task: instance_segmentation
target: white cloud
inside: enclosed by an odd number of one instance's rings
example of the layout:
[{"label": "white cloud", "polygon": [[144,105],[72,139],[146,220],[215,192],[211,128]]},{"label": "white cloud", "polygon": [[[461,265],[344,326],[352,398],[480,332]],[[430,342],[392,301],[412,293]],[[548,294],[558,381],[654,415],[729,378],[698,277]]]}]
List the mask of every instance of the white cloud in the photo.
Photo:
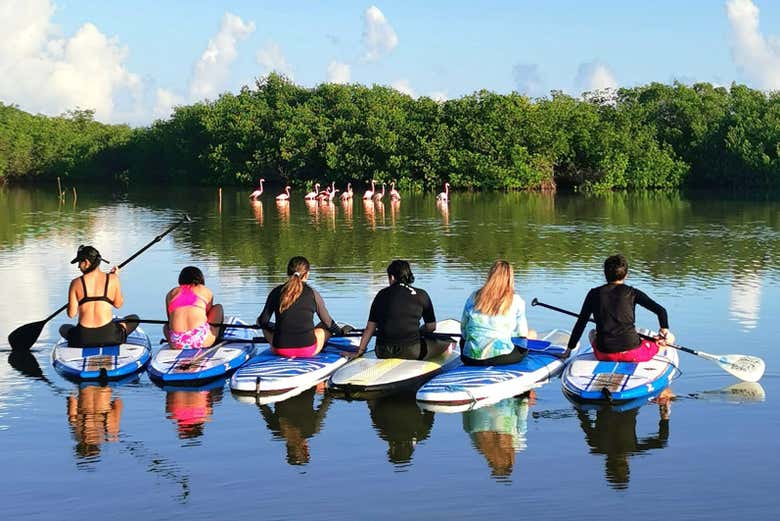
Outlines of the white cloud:
[{"label": "white cloud", "polygon": [[292,80],[292,69],[285,57],[280,46],[273,41],[269,41],[264,46],[257,54],[256,58],[258,63],[264,67],[267,73],[274,71],[283,75]]},{"label": "white cloud", "polygon": [[417,96],[411,86],[409,81],[405,79],[399,79],[392,83],[391,87],[400,92],[414,98]]},{"label": "white cloud", "polygon": [[376,61],[393,50],[398,45],[398,38],[393,28],[387,20],[382,12],[374,5],[365,10],[364,17],[363,42],[365,48],[364,59],[367,61]]},{"label": "white cloud", "polygon": [[767,38],[759,31],[759,10],[751,0],[729,0],[726,5],[728,19],[733,32],[732,57],[735,63],[749,78],[757,83],[759,88],[774,90],[780,89],[780,41],[776,38],[771,37]]},{"label": "white cloud", "polygon": [[612,72],[605,64],[596,61],[583,63],[579,66],[577,74],[574,81],[576,87],[580,92],[593,91],[617,88],[618,84]]},{"label": "white cloud", "polygon": [[[136,114],[143,84],[138,76],[129,72],[124,65],[128,50],[115,38],[109,38],[91,23],[83,24],[71,38],[62,37],[60,28],[53,24],[51,19],[55,9],[50,0],[4,0],[0,6],[0,98],[17,104],[25,110],[50,114],[58,114],[76,107],[95,110],[96,118],[105,121],[117,121],[119,117],[126,119]],[[117,99],[128,98],[127,106],[118,106]]]},{"label": "white cloud", "polygon": [[434,91],[429,94],[428,97],[437,102],[440,103],[447,101],[449,98],[448,93],[443,91]]},{"label": "white cloud", "polygon": [[351,74],[351,67],[347,64],[333,61],[328,65],[327,72],[327,83],[346,84],[350,82]]},{"label": "white cloud", "polygon": [[156,102],[153,111],[153,117],[156,119],[161,119],[168,118],[173,112],[175,106],[184,104],[187,101],[182,97],[166,89],[158,88],[156,92]]},{"label": "white cloud", "polygon": [[229,75],[230,66],[235,60],[237,56],[237,43],[250,35],[255,29],[254,22],[245,23],[241,18],[227,11],[224,16],[219,30],[215,36],[209,40],[207,47],[195,65],[190,86],[190,96],[197,101],[203,98],[214,97],[223,87]]},{"label": "white cloud", "polygon": [[513,66],[513,75],[517,91],[528,96],[539,96],[543,94],[543,83],[539,72],[539,68],[537,64],[527,64],[519,63]]}]

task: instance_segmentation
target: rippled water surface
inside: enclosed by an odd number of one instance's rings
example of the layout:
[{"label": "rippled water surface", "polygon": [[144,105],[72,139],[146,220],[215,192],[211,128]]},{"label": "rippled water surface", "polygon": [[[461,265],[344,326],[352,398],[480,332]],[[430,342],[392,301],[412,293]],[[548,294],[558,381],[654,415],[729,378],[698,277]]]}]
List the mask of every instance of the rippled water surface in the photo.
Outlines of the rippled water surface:
[{"label": "rippled water surface", "polygon": [[[0,188],[0,426],[0,492],[4,519],[106,518],[111,519],[328,519],[348,517],[378,519],[570,518],[775,519],[780,505],[775,485],[780,439],[780,348],[780,213],[775,200],[652,194],[630,195],[454,194],[448,208],[436,204],[432,196],[406,196],[400,204],[307,206],[295,192],[289,206],[277,207],[272,197],[251,205],[244,192],[212,190],[80,193],[59,203],[52,189]],[[528,302],[533,298],[577,310],[587,289],[602,282],[601,264],[607,254],[623,251],[631,262],[630,281],[665,305],[680,344],[716,353],[748,353],[765,358],[768,370],[759,386],[743,386],[710,362],[681,353],[682,376],[672,385],[676,398],[668,408],[651,403],[633,411],[576,410],[563,396],[556,380],[530,394],[464,413],[423,413],[411,396],[348,402],[314,388],[288,401],[265,405],[234,396],[223,381],[195,390],[160,390],[147,377],[111,387],[79,386],[61,378],[52,368],[49,355],[64,313],[47,324],[29,359],[9,359],[8,333],[19,325],[43,319],[65,302],[68,281],[78,274],[69,262],[80,243],[92,243],[113,263],[121,262],[187,212],[194,218],[126,266],[121,275],[126,302],[122,312],[164,319],[163,298],[184,265],[197,264],[228,313],[253,321],[271,288],[282,281],[287,258],[300,253],[312,260],[311,284],[320,291],[335,319],[363,326],[373,294],[385,284],[384,266],[394,257],[411,260],[419,286],[429,291],[439,318],[459,317],[463,302],[496,258],[505,257],[515,265],[517,289]],[[552,311],[530,307],[528,320],[535,329],[572,328],[573,321]],[[147,326],[154,346],[162,336],[159,326]],[[654,326],[654,318],[640,310],[640,324]]]}]

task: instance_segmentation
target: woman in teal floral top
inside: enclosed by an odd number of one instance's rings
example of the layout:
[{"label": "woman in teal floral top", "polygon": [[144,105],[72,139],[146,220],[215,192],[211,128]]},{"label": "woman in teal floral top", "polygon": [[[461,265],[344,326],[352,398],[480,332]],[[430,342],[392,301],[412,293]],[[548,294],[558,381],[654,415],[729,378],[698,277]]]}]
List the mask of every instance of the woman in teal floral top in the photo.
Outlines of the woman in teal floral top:
[{"label": "woman in teal floral top", "polygon": [[461,319],[462,345],[462,362],[467,365],[500,365],[520,362],[528,350],[513,345],[512,336],[535,338],[535,331],[529,331],[525,313],[526,307],[524,300],[514,293],[514,280],[512,266],[504,260],[498,260],[493,264],[483,287],[472,294],[466,302]]}]

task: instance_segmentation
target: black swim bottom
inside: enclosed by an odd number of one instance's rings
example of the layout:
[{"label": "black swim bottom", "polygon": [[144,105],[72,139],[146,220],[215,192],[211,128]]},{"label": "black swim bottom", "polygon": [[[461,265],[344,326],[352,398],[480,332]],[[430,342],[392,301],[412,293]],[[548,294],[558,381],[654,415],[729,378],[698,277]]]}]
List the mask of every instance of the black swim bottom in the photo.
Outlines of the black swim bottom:
[{"label": "black swim bottom", "polygon": [[515,346],[512,352],[507,354],[481,360],[479,359],[474,359],[461,355],[461,360],[464,365],[479,366],[485,366],[504,365],[516,363],[522,361],[528,351],[525,349]]},{"label": "black swim bottom", "polygon": [[381,359],[392,358],[398,358],[412,360],[423,360],[427,356],[428,350],[425,340],[421,338],[419,342],[403,345],[393,344],[377,343],[375,350],[376,357]]},{"label": "black swim bottom", "polygon": [[67,334],[68,344],[73,347],[96,347],[110,345],[115,345],[125,343],[128,334],[119,322],[111,321],[103,326],[95,328],[89,328],[78,325],[69,330]]}]

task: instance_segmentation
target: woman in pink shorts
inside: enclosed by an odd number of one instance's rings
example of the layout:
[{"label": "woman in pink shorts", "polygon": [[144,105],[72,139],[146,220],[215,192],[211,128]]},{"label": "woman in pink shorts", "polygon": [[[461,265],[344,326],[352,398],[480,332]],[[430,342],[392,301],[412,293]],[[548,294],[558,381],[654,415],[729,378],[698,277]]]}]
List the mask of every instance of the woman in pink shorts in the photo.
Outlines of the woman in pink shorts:
[{"label": "woman in pink shorts", "polygon": [[[321,297],[318,292],[305,283],[309,275],[310,264],[307,259],[301,256],[290,258],[287,268],[288,279],[285,284],[276,287],[272,290],[256,323],[263,328],[265,337],[270,343],[275,354],[287,357],[310,357],[320,352],[331,335],[342,333],[341,329],[330,316]],[[321,322],[315,326],[313,322],[315,313]],[[275,324],[270,321],[275,316]]]},{"label": "woman in pink shorts", "polygon": [[171,347],[177,349],[211,347],[219,336],[219,327],[210,325],[210,323],[222,323],[224,316],[222,305],[213,303],[213,293],[206,287],[203,274],[197,267],[189,266],[181,270],[178,280],[179,286],[170,290],[166,296],[166,306],[168,317],[168,324],[164,326],[163,331]]}]

